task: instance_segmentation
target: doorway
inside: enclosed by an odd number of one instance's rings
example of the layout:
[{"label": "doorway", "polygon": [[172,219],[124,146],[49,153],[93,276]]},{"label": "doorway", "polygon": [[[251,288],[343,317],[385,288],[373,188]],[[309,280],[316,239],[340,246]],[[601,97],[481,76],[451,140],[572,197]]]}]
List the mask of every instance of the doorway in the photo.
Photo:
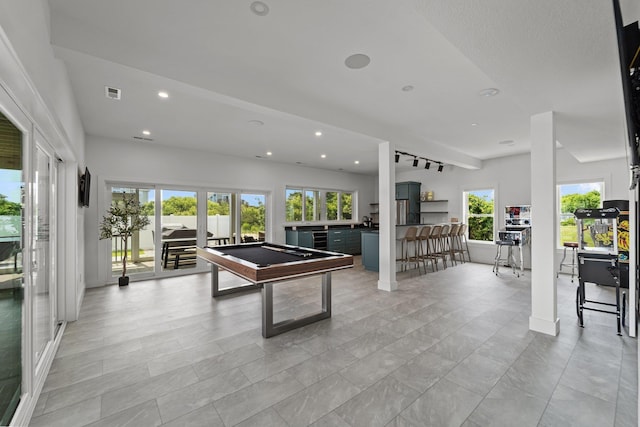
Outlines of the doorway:
[{"label": "doorway", "polygon": [[0,144],[2,148],[0,158],[0,361],[0,385],[0,425],[8,425],[21,399],[23,378],[23,319],[24,295],[23,288],[24,280],[22,260],[24,237],[23,221],[25,212],[23,162],[23,133],[0,111]]}]

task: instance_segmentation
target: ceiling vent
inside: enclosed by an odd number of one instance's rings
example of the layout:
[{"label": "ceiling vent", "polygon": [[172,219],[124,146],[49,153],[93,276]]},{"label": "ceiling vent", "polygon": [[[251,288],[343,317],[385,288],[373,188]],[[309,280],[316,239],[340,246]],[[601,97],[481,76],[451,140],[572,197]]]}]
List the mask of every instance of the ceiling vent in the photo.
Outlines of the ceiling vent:
[{"label": "ceiling vent", "polygon": [[142,137],[138,136],[133,136],[133,139],[147,141],[153,141],[153,139],[151,138]]},{"label": "ceiling vent", "polygon": [[121,93],[122,93],[121,89],[116,88],[107,86],[105,86],[105,96],[110,99],[119,100],[121,99]]}]

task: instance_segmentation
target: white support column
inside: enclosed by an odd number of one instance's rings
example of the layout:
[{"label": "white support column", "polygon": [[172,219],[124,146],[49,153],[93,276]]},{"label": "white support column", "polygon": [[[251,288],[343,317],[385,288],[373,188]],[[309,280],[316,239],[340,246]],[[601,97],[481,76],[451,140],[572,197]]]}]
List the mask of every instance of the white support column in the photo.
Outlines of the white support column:
[{"label": "white support column", "polygon": [[397,289],[395,258],[396,258],[395,231],[395,155],[395,148],[389,141],[379,144],[378,158],[379,182],[379,272],[378,289],[389,291],[393,291]]},{"label": "white support column", "polygon": [[556,265],[556,218],[557,214],[555,125],[553,112],[545,112],[531,117],[531,196],[532,214],[534,221],[532,228],[531,245],[531,315],[529,319],[529,326],[531,330],[555,336],[559,333],[560,326],[557,314]]}]

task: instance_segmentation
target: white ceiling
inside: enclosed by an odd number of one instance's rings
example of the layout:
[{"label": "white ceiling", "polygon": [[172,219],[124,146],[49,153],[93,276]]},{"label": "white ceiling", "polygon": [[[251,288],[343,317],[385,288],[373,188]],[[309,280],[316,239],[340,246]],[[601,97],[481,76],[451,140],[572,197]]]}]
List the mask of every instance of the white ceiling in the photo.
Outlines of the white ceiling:
[{"label": "white ceiling", "polygon": [[[466,168],[481,168],[482,160],[529,151],[529,116],[551,110],[557,112],[557,141],[580,161],[625,157],[624,114],[611,1],[603,0],[485,0],[481,2],[432,0],[327,0],[312,2],[300,0],[265,0],[270,12],[262,17],[250,12],[251,0],[50,0],[51,38],[57,56],[66,63],[86,133],[142,144],[176,146],[275,162],[300,163],[313,167],[373,174],[377,171],[377,144],[391,140],[399,150]],[[372,58],[369,66],[356,70],[345,67],[346,57],[359,52]],[[637,1],[621,0],[626,23],[639,17]],[[105,85],[123,89],[120,102],[104,97]],[[479,92],[488,87],[501,89],[496,97],[480,97]],[[137,140],[144,128],[151,132],[152,142]],[[157,97],[159,89],[171,95],[165,101]],[[412,91],[401,90],[410,84]]]}]

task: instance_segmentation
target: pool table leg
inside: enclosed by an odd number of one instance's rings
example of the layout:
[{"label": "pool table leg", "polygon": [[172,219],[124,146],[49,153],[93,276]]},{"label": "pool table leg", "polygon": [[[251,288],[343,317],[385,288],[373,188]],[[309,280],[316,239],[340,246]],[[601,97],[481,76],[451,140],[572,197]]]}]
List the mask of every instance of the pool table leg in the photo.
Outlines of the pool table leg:
[{"label": "pool table leg", "polygon": [[217,265],[213,264],[211,264],[211,293],[212,297],[220,296],[219,295],[219,269]]},{"label": "pool table leg", "polygon": [[312,323],[321,320],[331,317],[331,272],[326,272],[322,274],[322,311],[317,313],[297,318],[285,320],[274,324],[273,319],[273,289],[274,283],[265,283],[262,290],[262,334],[265,339]]},{"label": "pool table leg", "polygon": [[331,317],[331,273],[329,272],[322,275],[322,313],[325,313],[329,314],[325,317]]},{"label": "pool table leg", "polygon": [[253,290],[261,288],[261,285],[257,284],[251,284],[251,283],[239,286],[227,288],[219,289],[219,267],[211,262],[211,294],[213,298],[224,295],[251,290]]}]

